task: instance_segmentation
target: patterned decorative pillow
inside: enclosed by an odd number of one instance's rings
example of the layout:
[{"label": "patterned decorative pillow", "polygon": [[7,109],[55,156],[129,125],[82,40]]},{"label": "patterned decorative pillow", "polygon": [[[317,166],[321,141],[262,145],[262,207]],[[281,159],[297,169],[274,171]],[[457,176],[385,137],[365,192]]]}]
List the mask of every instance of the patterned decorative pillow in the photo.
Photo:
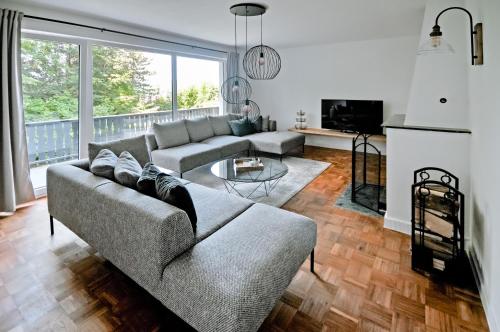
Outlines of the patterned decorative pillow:
[{"label": "patterned decorative pillow", "polygon": [[136,159],[127,151],[123,151],[118,158],[116,165],[114,169],[114,176],[117,182],[123,185],[133,189],[137,189],[137,182],[140,177],[142,172],[142,168]]},{"label": "patterned decorative pillow", "polygon": [[95,175],[107,178],[114,181],[114,172],[116,164],[117,164],[118,158],[111,150],[107,149],[101,149],[93,159],[90,165],[90,171]]},{"label": "patterned decorative pillow", "polygon": [[143,169],[142,173],[137,182],[137,187],[138,191],[149,196],[156,197],[156,176],[162,172],[152,163],[147,163]]},{"label": "patterned decorative pillow", "polygon": [[189,218],[194,232],[196,232],[197,217],[194,205],[190,195],[185,186],[173,176],[163,173],[161,173],[156,176],[156,192],[157,198],[165,202],[185,211]]},{"label": "patterned decorative pillow", "polygon": [[262,117],[262,130],[263,132],[267,132],[270,131],[270,117],[269,115],[267,116]]},{"label": "patterned decorative pillow", "polygon": [[233,133],[233,135],[238,136],[243,136],[255,133],[255,128],[251,121],[247,118],[245,118],[238,120],[234,120],[228,121]]}]

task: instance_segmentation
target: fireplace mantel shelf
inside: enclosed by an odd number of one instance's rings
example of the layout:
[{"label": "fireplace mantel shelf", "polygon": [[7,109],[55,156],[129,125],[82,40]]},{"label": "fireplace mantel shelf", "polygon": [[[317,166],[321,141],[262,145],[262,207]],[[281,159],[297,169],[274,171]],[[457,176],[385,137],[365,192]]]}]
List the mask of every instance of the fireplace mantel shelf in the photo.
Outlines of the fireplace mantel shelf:
[{"label": "fireplace mantel shelf", "polygon": [[405,114],[397,114],[392,116],[386,121],[381,125],[386,128],[404,129],[411,130],[434,131],[438,132],[461,133],[471,134],[471,130],[467,129],[452,128],[436,127],[418,126],[408,125],[405,124]]}]

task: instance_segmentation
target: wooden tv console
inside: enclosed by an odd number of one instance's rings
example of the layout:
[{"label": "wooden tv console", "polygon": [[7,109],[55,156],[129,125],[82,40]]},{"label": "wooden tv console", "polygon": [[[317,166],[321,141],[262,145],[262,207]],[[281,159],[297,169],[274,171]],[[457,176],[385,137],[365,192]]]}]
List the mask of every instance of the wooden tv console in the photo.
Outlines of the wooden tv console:
[{"label": "wooden tv console", "polygon": [[[356,138],[357,134],[346,133],[341,131],[328,129],[314,128],[300,129],[290,128],[289,131],[300,133],[307,135],[327,136],[328,137],[345,138],[349,139]],[[371,135],[369,139],[373,141],[386,142],[386,135]]]}]

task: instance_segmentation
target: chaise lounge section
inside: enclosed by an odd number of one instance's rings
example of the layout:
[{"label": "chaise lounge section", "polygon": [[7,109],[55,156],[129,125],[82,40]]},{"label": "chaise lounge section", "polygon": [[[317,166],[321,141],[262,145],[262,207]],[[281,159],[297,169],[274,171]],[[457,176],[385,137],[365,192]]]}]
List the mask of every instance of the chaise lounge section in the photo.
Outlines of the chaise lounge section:
[{"label": "chaise lounge section", "polygon": [[[96,176],[89,171],[89,162],[84,160],[67,164],[51,165],[47,171],[47,196],[52,228],[52,218],[56,218],[186,322],[199,331],[256,331],[269,313],[307,257],[312,253],[316,242],[316,224],[309,218],[212,189],[182,179],[192,198],[198,218],[196,232],[192,228],[190,220],[184,211],[162,201],[104,178]],[[111,144],[106,144],[113,152],[118,153],[121,149]]]}]

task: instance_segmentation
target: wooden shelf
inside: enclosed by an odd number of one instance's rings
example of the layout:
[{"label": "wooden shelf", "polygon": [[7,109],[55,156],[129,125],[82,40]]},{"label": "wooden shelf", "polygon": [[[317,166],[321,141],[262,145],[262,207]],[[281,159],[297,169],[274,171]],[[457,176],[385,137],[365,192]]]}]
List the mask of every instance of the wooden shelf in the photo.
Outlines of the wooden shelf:
[{"label": "wooden shelf", "polygon": [[[342,138],[346,138],[350,139],[355,138],[357,134],[346,133],[341,131],[328,129],[314,128],[300,129],[290,128],[289,131],[300,133],[308,135],[314,135],[332,137]],[[370,136],[370,140],[382,142],[386,141],[386,135],[374,135]]]}]

